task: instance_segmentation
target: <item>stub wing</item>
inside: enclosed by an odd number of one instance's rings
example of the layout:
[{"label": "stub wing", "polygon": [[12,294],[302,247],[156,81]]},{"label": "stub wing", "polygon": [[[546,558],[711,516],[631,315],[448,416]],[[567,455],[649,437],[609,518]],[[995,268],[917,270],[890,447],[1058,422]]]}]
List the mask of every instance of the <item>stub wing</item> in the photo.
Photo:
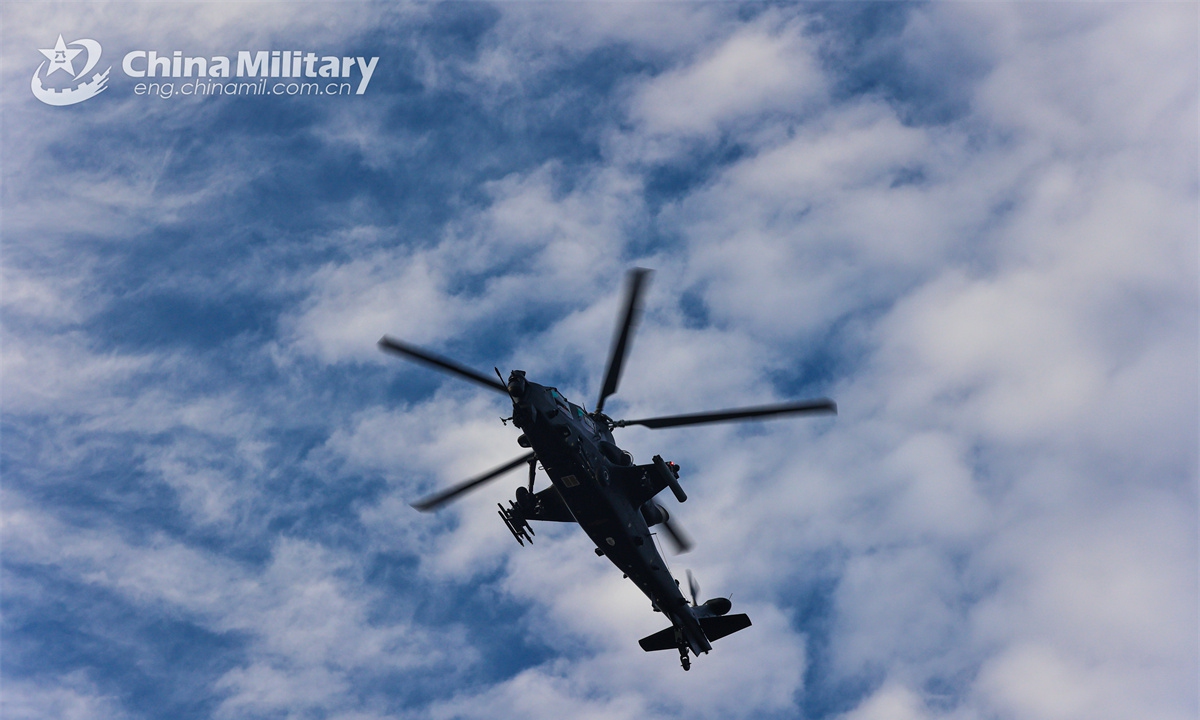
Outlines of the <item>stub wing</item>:
[{"label": "stub wing", "polygon": [[535,534],[528,521],[577,522],[555,487],[552,486],[535,494],[530,492],[524,487],[518,487],[516,501],[510,501],[507,508],[501,504],[497,503],[499,515],[518,543],[524,546],[526,542],[532,542]]},{"label": "stub wing", "polygon": [[521,507],[527,520],[557,522],[576,522],[575,518],[563,500],[557,488],[552,486],[531,495],[535,501],[530,508]]},{"label": "stub wing", "polygon": [[671,471],[666,468],[666,464],[656,457],[658,461],[642,465],[635,465],[615,468],[614,472],[624,486],[626,495],[634,507],[638,507],[650,500],[677,481]]},{"label": "stub wing", "polygon": [[[753,625],[747,614],[736,614],[713,617],[704,617],[698,619],[705,636],[711,642]],[[680,648],[682,629],[673,626],[660,631],[639,640],[639,644],[643,650],[648,652],[664,650],[674,650]]]}]

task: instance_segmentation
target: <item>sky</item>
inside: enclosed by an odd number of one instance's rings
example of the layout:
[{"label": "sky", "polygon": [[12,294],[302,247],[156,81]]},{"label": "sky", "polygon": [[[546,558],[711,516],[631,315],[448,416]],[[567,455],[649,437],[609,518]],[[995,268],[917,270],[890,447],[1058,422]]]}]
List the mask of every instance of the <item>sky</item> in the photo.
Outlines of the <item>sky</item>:
[{"label": "sky", "polygon": [[[25,4],[0,5],[0,177],[0,715],[16,719],[792,718],[854,720],[1189,720],[1198,716],[1198,592],[1198,17],[1195,3],[526,3],[346,4]],[[518,368],[581,404],[594,405],[628,269],[655,269],[611,416],[635,418],[824,396],[837,400],[838,416],[618,433],[639,463],[658,453],[681,465],[687,504],[662,499],[697,543],[691,554],[665,556],[677,578],[692,569],[706,597],[726,596],[754,622],[682,672],[674,653],[643,653],[636,643],[664,622],[573,525],[539,525],[533,546],[518,547],[494,512],[524,478],[504,478],[432,515],[407,503],[521,454],[502,396],[379,352],[375,341],[389,333],[485,371]],[[223,96],[138,86],[122,59],[149,50],[206,58],[276,50],[379,60],[361,94]],[[47,106],[30,90],[59,35],[102,45],[108,89],[72,106]],[[86,55],[45,83],[70,86]]]}]

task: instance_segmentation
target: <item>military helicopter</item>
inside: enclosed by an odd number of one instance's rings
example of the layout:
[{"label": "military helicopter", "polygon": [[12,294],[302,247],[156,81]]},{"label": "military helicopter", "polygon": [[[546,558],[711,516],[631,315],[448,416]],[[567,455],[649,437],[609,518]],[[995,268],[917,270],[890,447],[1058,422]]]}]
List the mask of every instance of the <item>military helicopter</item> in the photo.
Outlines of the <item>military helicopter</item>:
[{"label": "military helicopter", "polygon": [[[650,527],[661,526],[679,553],[689,550],[692,542],[655,497],[667,487],[681,504],[688,499],[678,480],[680,466],[657,455],[648,464],[635,464],[631,454],[616,446],[612,430],[636,425],[654,429],[796,414],[836,414],[836,403],[825,398],[788,403],[632,420],[613,420],[603,412],[606,399],[615,393],[641,308],[641,297],[651,271],[637,267],[628,274],[621,319],[612,342],[602,388],[594,410],[590,412],[566,399],[557,389],[528,381],[525,371],[511,370],[506,383],[497,367],[496,379],[439,355],[384,335],[378,344],[382,349],[431,366],[509,396],[513,409],[510,421],[522,431],[516,442],[530,451],[481,475],[411,504],[419,511],[431,511],[525,464],[529,470],[527,485],[517,487],[515,500],[497,507],[504,524],[522,547],[536,535],[529,521],[578,523],[595,544],[596,555],[608,557],[651,601],[654,610],[663,613],[672,625],[638,641],[645,652],[678,649],[683,670],[690,670],[689,652],[698,656],[711,650],[711,642],[752,625],[746,614],[729,615],[731,600],[718,597],[698,604],[699,587],[689,570],[687,574],[691,601],[689,605],[651,538]],[[536,468],[540,463],[552,485],[534,493]]]}]

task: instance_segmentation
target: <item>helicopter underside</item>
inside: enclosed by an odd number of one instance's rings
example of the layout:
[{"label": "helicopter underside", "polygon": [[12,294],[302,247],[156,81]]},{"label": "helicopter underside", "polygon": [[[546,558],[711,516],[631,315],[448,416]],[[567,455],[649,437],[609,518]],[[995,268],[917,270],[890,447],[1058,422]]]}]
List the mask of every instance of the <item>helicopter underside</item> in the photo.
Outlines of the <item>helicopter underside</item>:
[{"label": "helicopter underside", "polygon": [[[597,554],[605,556],[650,599],[654,610],[661,612],[680,630],[679,644],[697,655],[708,652],[711,645],[656,546],[649,525],[638,508],[676,479],[663,473],[664,463],[658,462],[645,465],[619,465],[611,462],[599,449],[598,439],[588,438],[560,413],[550,417],[544,411],[523,426],[527,440],[553,484],[553,489],[579,525],[595,544]],[[525,519],[539,520],[536,513]]]},{"label": "helicopter underside", "polygon": [[[594,542],[597,554],[608,557],[651,601],[654,609],[669,618],[672,626],[638,641],[645,651],[678,648],[684,670],[690,667],[688,653],[702,654],[711,650],[711,641],[750,626],[747,615],[727,615],[731,605],[727,598],[716,598],[698,604],[698,585],[688,572],[692,604],[688,603],[657,549],[650,528],[659,524],[681,552],[691,545],[664,508],[651,500],[668,486],[679,503],[688,499],[678,481],[678,467],[656,455],[652,464],[638,465],[614,443],[611,430],[637,425],[653,429],[791,415],[836,413],[836,404],[828,398],[632,420],[614,420],[603,413],[605,400],[616,392],[634,327],[640,314],[640,295],[651,270],[635,269],[629,273],[623,310],[610,351],[598,402],[591,413],[565,399],[556,389],[526,381],[524,371],[512,370],[506,383],[497,368],[495,378],[426,350],[385,335],[379,342],[380,348],[430,366],[505,395],[513,402],[513,423],[525,432],[517,443],[533,450],[489,471],[412,503],[421,512],[433,511],[465,493],[529,463],[529,486],[517,488],[516,500],[500,508],[500,516],[519,543],[532,541],[534,532],[528,521],[577,522]],[[533,490],[537,463],[541,463],[553,484],[536,494]]]}]

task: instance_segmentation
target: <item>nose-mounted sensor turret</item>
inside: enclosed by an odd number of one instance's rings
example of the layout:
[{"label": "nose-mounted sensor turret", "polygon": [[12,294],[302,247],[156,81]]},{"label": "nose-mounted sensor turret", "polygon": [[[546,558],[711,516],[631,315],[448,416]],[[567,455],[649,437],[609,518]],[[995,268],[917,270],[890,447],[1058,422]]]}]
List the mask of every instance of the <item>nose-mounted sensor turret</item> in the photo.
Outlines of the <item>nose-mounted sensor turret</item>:
[{"label": "nose-mounted sensor turret", "polygon": [[524,396],[527,385],[525,375],[525,371],[519,370],[511,370],[507,385],[507,391],[514,400],[518,400]]}]

